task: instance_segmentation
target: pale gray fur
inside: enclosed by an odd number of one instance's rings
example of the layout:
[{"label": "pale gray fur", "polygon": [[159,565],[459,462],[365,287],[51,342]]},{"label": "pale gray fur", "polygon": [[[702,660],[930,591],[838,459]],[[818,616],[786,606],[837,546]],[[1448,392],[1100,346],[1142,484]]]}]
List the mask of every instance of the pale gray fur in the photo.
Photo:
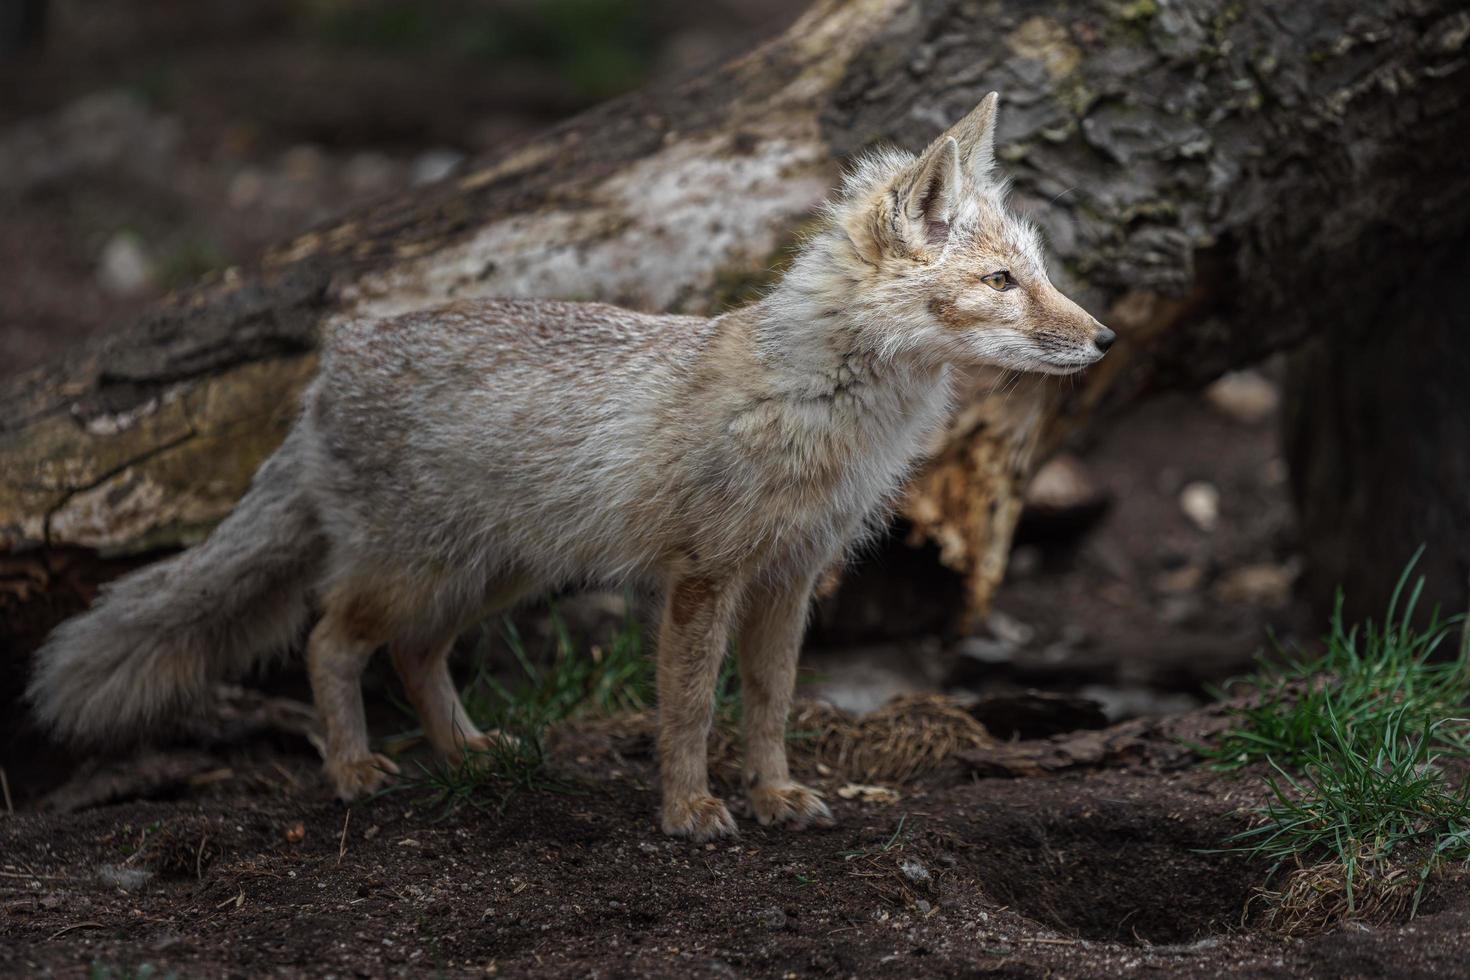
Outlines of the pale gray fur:
[{"label": "pale gray fur", "polygon": [[212,681],[245,671],[261,659],[286,650],[300,639],[309,614],[310,589],[322,569],[322,540],[313,511],[301,486],[303,433],[296,431],[262,467],[236,509],[201,546],[147,567],[105,587],[90,611],[57,627],[40,650],[27,695],[39,720],[58,734],[85,744],[131,735],[205,703]]},{"label": "pale gray fur", "polygon": [[[986,363],[1057,372],[1074,370],[1102,356],[1091,344],[1099,324],[1046,283],[1035,233],[1005,212],[1002,188],[988,177],[993,98],[961,157],[941,139],[920,158],[892,152],[865,159],[781,283],[760,302],[715,319],[645,315],[609,306],[539,301],[483,301],[339,327],[326,340],[319,377],[307,392],[299,425],[235,512],[202,547],[120,581],[92,611],[60,628],[42,649],[31,697],[42,720],[65,734],[93,738],[136,728],[201,695],[205,685],[298,636],[308,600],[367,581],[419,596],[406,629],[426,643],[474,615],[496,583],[515,579],[542,588],[593,581],[667,583],[673,574],[721,577],[728,568],[745,567],[755,582],[807,582],[883,516],[924,444],[949,412],[951,363]],[[1025,277],[1026,297],[992,294],[974,278],[1005,261]],[[945,193],[913,195],[910,188],[926,161]],[[902,246],[938,223],[950,228],[943,245]],[[1032,321],[1049,325],[1045,352],[1024,333]],[[890,205],[901,198],[934,211],[915,217]],[[889,252],[864,254],[869,227]],[[933,310],[936,296],[948,303],[948,321]]]}]

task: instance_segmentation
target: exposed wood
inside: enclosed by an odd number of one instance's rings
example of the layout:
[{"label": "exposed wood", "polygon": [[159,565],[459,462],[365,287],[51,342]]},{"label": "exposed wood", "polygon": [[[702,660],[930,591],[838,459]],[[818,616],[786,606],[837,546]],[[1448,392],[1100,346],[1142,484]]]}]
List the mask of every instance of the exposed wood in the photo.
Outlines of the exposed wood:
[{"label": "exposed wood", "polygon": [[1234,703],[1215,705],[1161,718],[1137,718],[1098,730],[1074,731],[1045,738],[1003,742],[955,753],[959,763],[981,778],[1038,778],[1072,771],[1112,768],[1141,768],[1168,771],[1195,764],[1199,757],[1193,746],[1204,745],[1232,724]]},{"label": "exposed wood", "polygon": [[[393,312],[462,297],[524,295],[608,300],[648,309],[711,313],[759,288],[826,192],[844,159],[880,139],[918,148],[992,88],[1005,94],[998,148],[1020,204],[1046,229],[1056,256],[1054,279],[1121,333],[1122,343],[1082,384],[978,376],[933,464],[912,486],[903,507],[918,540],[936,541],[943,562],[966,577],[965,614],[980,614],[1001,578],[1023,487],[1035,461],[1076,425],[1162,386],[1192,385],[1312,334],[1355,330],[1377,314],[1362,301],[1365,267],[1376,282],[1412,265],[1416,253],[1464,232],[1470,201],[1461,137],[1470,127],[1469,14],[1457,0],[1407,0],[1370,12],[1354,0],[1244,6],[1228,0],[1038,0],[1024,3],[827,0],[769,46],[676,91],[643,93],[602,106],[445,184],[425,189],[283,243],[260,261],[172,298],[139,324],[119,326],[105,342],[0,390],[0,550],[44,580],[48,549],[78,549],[107,559],[187,545],[225,514],[291,421],[294,397],[312,373],[317,337],[339,319]],[[10,615],[22,600],[14,590],[1,597]]]}]

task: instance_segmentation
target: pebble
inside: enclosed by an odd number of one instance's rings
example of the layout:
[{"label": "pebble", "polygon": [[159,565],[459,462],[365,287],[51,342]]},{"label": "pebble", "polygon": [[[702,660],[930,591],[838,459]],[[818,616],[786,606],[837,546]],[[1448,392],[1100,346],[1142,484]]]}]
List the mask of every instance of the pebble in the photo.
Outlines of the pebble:
[{"label": "pebble", "polygon": [[1014,645],[999,639],[993,639],[975,636],[962,638],[957,645],[958,653],[984,663],[994,664],[1011,662],[1018,651]]},{"label": "pebble", "polygon": [[932,879],[930,872],[922,863],[911,858],[906,858],[899,863],[899,871],[911,882],[915,884],[927,885]]},{"label": "pebble", "polygon": [[438,182],[450,176],[464,162],[464,155],[455,151],[443,148],[426,151],[415,158],[411,166],[411,180],[414,185],[423,185]]},{"label": "pebble", "polygon": [[787,924],[787,917],[783,909],[775,905],[766,909],[759,914],[760,921],[767,928],[773,930],[780,930],[785,928]]},{"label": "pebble", "polygon": [[145,869],[126,867],[108,864],[98,868],[97,876],[104,884],[130,892],[140,889],[154,876],[153,872]]},{"label": "pebble", "polygon": [[1271,608],[1282,608],[1289,603],[1293,585],[1299,573],[1299,565],[1295,561],[1282,564],[1268,562],[1245,565],[1228,571],[1215,586],[1215,596],[1222,601],[1239,602]]},{"label": "pebble", "polygon": [[1217,526],[1219,517],[1220,492],[1213,484],[1203,481],[1196,481],[1187,484],[1180,490],[1179,505],[1184,515],[1202,531],[1210,532]]},{"label": "pebble", "polygon": [[1035,638],[1035,628],[1012,616],[994,609],[987,618],[986,624],[992,634],[999,640],[1017,647],[1024,647]]},{"label": "pebble", "polygon": [[1215,410],[1239,422],[1252,425],[1262,423],[1275,415],[1280,401],[1279,393],[1275,384],[1263,375],[1253,370],[1245,370],[1226,374],[1210,385],[1205,392],[1206,401]]},{"label": "pebble", "polygon": [[119,232],[110,238],[104,246],[99,261],[98,278],[102,287],[111,294],[124,296],[135,294],[147,288],[152,276],[151,264],[141,242],[136,235],[128,232]]}]

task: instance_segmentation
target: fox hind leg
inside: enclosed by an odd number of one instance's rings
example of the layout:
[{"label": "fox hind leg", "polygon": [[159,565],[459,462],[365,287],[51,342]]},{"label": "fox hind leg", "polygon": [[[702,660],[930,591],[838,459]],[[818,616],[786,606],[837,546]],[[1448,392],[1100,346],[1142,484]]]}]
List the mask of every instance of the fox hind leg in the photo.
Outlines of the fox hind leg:
[{"label": "fox hind leg", "polygon": [[485,752],[511,738],[497,731],[481,732],[466,710],[455,686],[447,663],[457,635],[470,625],[509,606],[531,589],[531,582],[520,577],[496,581],[488,591],[486,601],[476,615],[462,622],[438,641],[426,643],[399,639],[390,645],[391,659],[408,699],[418,715],[427,741],[443,757],[454,762],[462,760],[467,752]]},{"label": "fox hind leg", "polygon": [[370,751],[361,687],[362,672],[382,640],[376,617],[365,615],[368,609],[364,595],[344,597],[339,594],[327,602],[325,613],[311,633],[307,650],[308,671],[316,708],[326,730],[325,771],[339,797],[348,801],[376,791],[399,769],[388,757]]},{"label": "fox hind leg", "polygon": [[391,660],[409,701],[419,718],[427,741],[442,757],[458,762],[466,751],[479,751],[490,747],[491,739],[477,727],[466,711],[456,690],[447,663],[453,644],[453,638],[425,648],[416,644],[396,642],[390,646]]}]

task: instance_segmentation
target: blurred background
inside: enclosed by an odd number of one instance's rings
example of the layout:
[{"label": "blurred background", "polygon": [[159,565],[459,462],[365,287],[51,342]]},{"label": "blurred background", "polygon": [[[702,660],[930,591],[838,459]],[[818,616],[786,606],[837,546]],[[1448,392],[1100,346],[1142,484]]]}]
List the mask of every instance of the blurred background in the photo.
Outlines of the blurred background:
[{"label": "blurred background", "polygon": [[109,324],[123,324],[167,291],[254,256],[265,246],[360,205],[454,174],[468,158],[497,151],[585,107],[646,84],[667,86],[719,64],[787,26],[802,6],[777,0],[715,0],[694,5],[670,0],[226,0],[0,0],[0,374],[22,371]]}]

